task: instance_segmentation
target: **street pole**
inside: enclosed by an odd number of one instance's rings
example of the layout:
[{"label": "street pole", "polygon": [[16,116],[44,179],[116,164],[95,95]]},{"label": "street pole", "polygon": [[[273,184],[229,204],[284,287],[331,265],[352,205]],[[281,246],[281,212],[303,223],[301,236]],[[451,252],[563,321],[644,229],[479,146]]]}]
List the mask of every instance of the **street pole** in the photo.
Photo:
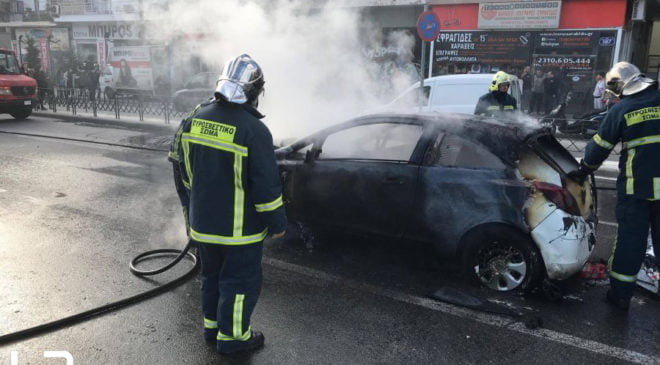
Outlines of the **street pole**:
[{"label": "street pole", "polygon": [[[422,48],[420,64],[420,78],[419,99],[419,103],[420,111],[424,103],[424,85],[425,65],[425,61],[427,57],[427,48],[426,41],[422,39]],[[424,5],[424,11],[428,11],[430,9],[429,5]]]}]

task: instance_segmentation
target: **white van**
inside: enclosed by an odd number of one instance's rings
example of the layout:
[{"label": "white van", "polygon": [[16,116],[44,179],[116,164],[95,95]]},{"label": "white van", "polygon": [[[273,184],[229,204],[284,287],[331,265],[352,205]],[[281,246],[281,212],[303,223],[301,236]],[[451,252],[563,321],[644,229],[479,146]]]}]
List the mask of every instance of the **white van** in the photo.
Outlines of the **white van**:
[{"label": "white van", "polygon": [[[494,74],[458,74],[456,75],[445,75],[428,78],[424,80],[424,87],[423,94],[426,101],[420,111],[437,111],[473,114],[478,100],[483,95],[487,93]],[[399,96],[387,105],[388,109],[408,108],[420,104],[419,82],[416,82]],[[511,85],[508,92],[517,100],[517,109],[521,110],[522,90],[522,81],[515,76],[511,74]]]}]

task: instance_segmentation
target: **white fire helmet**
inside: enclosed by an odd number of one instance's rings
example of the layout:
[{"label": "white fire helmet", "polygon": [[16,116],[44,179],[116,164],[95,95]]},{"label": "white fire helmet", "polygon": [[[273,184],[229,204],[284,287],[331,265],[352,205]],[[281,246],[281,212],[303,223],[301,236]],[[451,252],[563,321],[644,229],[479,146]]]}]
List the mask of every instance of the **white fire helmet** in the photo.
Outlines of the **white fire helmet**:
[{"label": "white fire helmet", "polygon": [[255,104],[259,95],[263,90],[264,82],[263,72],[257,63],[248,54],[244,54],[226,62],[222,72],[217,81],[215,93],[223,96],[228,101],[233,103],[242,104],[247,102]]},{"label": "white fire helmet", "polygon": [[633,95],[642,91],[655,84],[655,81],[647,77],[633,64],[624,61],[614,65],[606,75],[606,88],[619,97]]}]

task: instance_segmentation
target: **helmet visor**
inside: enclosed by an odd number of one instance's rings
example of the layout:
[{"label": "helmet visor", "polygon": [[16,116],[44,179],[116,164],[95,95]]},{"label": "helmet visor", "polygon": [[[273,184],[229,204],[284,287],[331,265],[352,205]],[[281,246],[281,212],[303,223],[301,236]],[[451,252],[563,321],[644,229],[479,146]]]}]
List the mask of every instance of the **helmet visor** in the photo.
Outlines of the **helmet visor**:
[{"label": "helmet visor", "polygon": [[263,78],[263,74],[256,62],[246,55],[241,55],[240,57],[227,61],[221,74],[217,82],[216,92],[221,94],[227,98],[229,102],[240,103],[244,103],[248,100],[246,95],[251,88],[252,84]]}]

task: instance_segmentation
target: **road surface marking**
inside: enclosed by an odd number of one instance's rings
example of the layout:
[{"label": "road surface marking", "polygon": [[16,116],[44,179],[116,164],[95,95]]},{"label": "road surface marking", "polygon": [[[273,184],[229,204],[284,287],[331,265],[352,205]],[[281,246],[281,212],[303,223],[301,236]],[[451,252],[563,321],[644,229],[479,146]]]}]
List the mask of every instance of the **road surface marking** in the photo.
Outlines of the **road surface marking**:
[{"label": "road surface marking", "polygon": [[600,176],[596,176],[597,179],[611,181],[615,181],[618,179],[615,177],[608,177]]},{"label": "road surface marking", "polygon": [[597,223],[600,224],[608,226],[618,227],[618,224],[614,222],[600,221]]},{"label": "road surface marking", "polygon": [[262,263],[284,270],[307,276],[312,278],[341,284],[342,286],[366,292],[371,294],[414,305],[462,318],[473,320],[480,323],[510,330],[584,350],[622,360],[642,364],[659,363],[660,359],[652,356],[598,342],[543,328],[535,329],[527,329],[521,322],[508,318],[460,307],[425,298],[403,293],[330,274],[317,270],[271,258],[264,258]]}]

